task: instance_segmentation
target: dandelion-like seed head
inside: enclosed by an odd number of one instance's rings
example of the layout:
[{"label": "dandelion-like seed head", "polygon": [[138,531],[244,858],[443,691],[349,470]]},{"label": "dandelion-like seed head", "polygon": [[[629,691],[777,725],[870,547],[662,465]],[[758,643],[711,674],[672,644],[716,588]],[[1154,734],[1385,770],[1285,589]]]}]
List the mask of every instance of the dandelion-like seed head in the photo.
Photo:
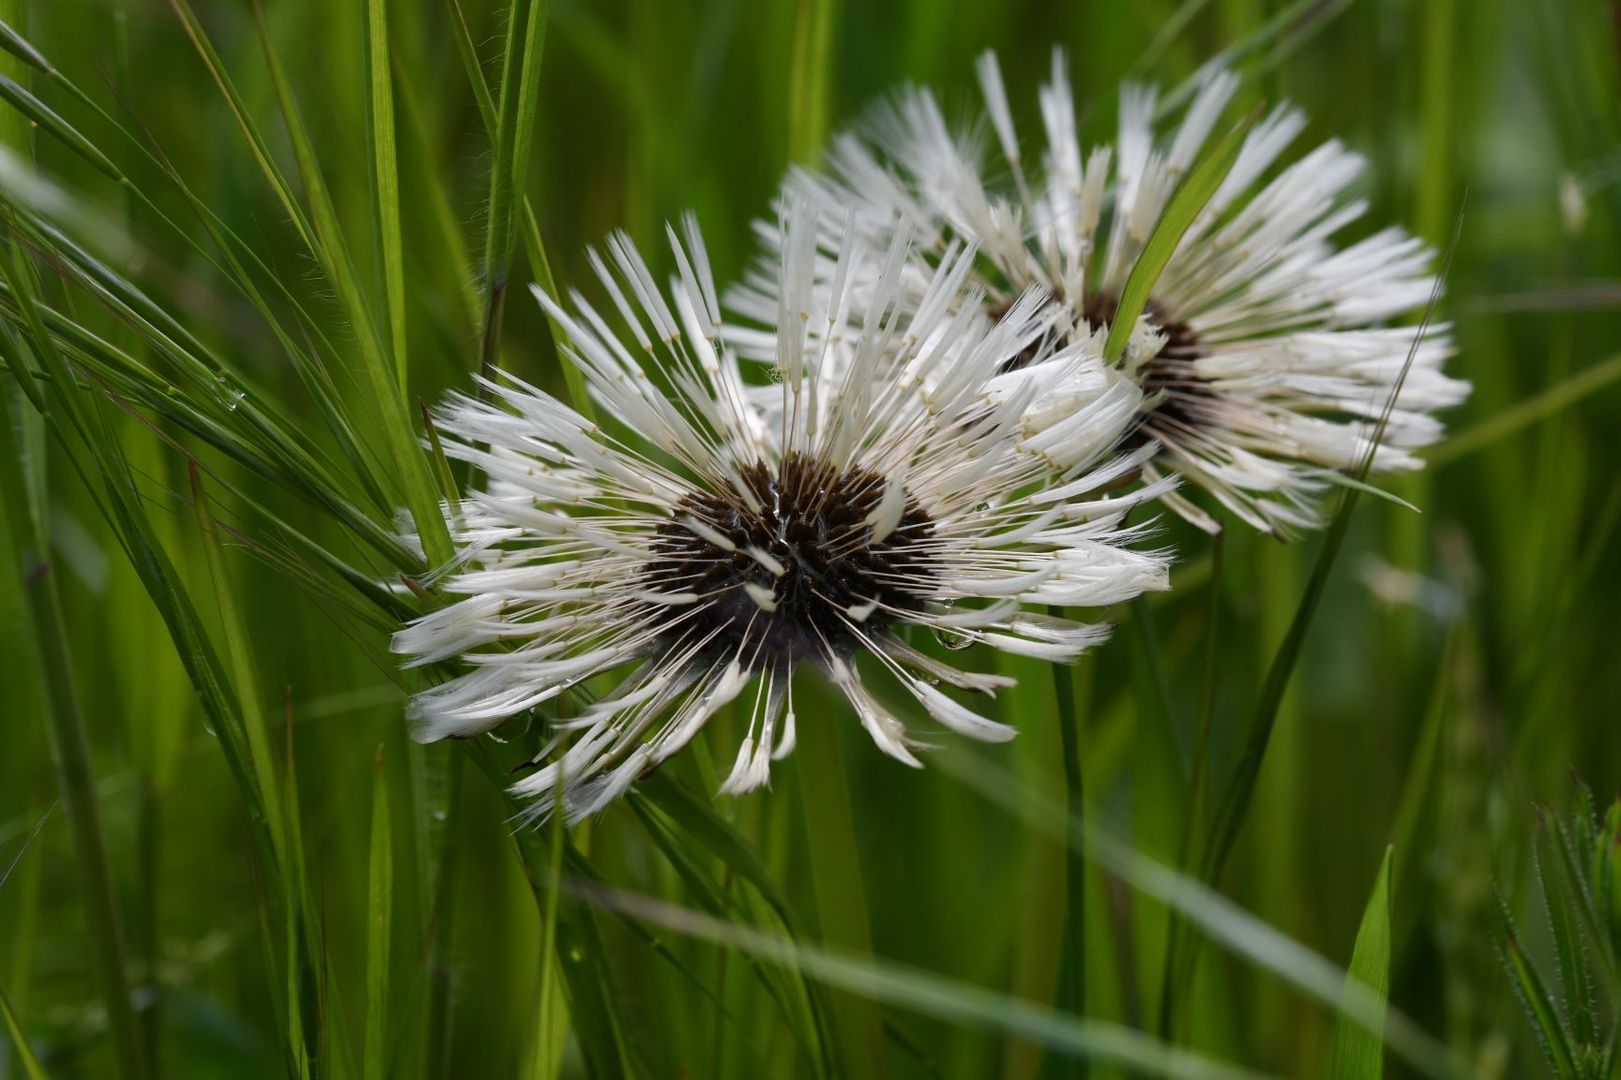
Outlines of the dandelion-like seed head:
[{"label": "dandelion-like seed head", "polygon": [[[734,705],[747,727],[723,792],[756,789],[799,738],[792,694],[797,672],[815,668],[837,688],[881,750],[912,766],[924,741],[900,713],[916,711],[931,725],[979,739],[1009,739],[1014,730],[973,710],[960,697],[992,694],[1009,680],[947,664],[912,633],[1062,662],[1104,638],[1107,627],[1044,614],[1045,606],[1103,607],[1167,585],[1165,553],[1136,548],[1148,525],[1124,523],[1129,509],[1170,489],[1170,481],[1122,494],[1116,489],[1153,454],[1152,444],[1124,448],[1140,404],[1136,387],[1108,375],[1096,350],[1082,342],[1020,361],[1066,317],[1038,288],[1013,299],[997,321],[982,318],[969,247],[948,248],[919,282],[910,234],[898,230],[882,252],[867,251],[850,231],[834,237],[837,265],[818,278],[818,240],[831,226],[809,204],[785,205],[778,309],[749,327],[724,321],[696,223],[670,236],[677,273],[662,291],[636,249],[621,235],[590,257],[616,321],[576,294],[567,306],[540,296],[597,407],[600,424],[513,377],[486,384],[489,402],[453,395],[435,419],[448,455],[470,463],[483,479],[454,520],[459,557],[440,583],[456,601],[398,632],[393,647],[415,664],[454,662],[461,672],[412,700],[416,736],[429,739],[475,735],[613,672],[612,686],[552,728],[554,735],[516,788],[540,816],[558,805],[573,819],[599,810],[692,740],[718,710]],[[770,351],[774,382],[751,384],[732,342],[744,339]],[[1032,401],[1059,385],[1075,398],[1062,416],[1033,425]],[[861,322],[835,341],[828,328],[845,322],[863,288]],[[898,711],[886,703],[898,694],[919,708]]]},{"label": "dandelion-like seed head", "polygon": [[[1338,472],[1356,467],[1370,451],[1380,416],[1395,396],[1373,469],[1413,469],[1422,464],[1413,451],[1441,436],[1434,413],[1466,397],[1469,386],[1440,370],[1452,347],[1444,323],[1418,331],[1386,323],[1423,307],[1434,289],[1428,248],[1399,229],[1386,229],[1342,247],[1333,238],[1362,214],[1366,203],[1344,195],[1363,169],[1362,159],[1335,141],[1324,143],[1265,179],[1306,125],[1302,112],[1285,105],[1266,112],[1245,134],[1233,166],[1182,238],[1156,282],[1117,371],[1143,391],[1136,439],[1162,447],[1144,476],[1178,475],[1240,519],[1263,531],[1290,535],[1320,524],[1322,495]],[[1045,142],[1038,157],[1020,143],[1000,70],[989,53],[978,64],[986,121],[966,131],[953,130],[930,92],[908,88],[830,146],[826,174],[795,170],[785,183],[785,196],[813,200],[879,250],[898,226],[916,231],[911,296],[944,250],[967,244],[979,252],[971,280],[992,319],[1032,286],[1046,290],[1066,310],[1049,340],[1035,342],[1014,365],[1036,362],[1048,351],[1108,332],[1127,279],[1177,189],[1221,124],[1238,82],[1227,71],[1202,72],[1179,121],[1161,130],[1159,93],[1129,84],[1120,93],[1118,137],[1112,145],[1082,148],[1064,55],[1055,51],[1051,78],[1038,95]],[[727,299],[738,311],[752,315],[773,307],[779,286],[770,257]],[[1217,522],[1184,488],[1165,500],[1184,517],[1213,531]],[[1035,399],[1037,414],[1052,418],[1083,398],[1059,391]],[[818,271],[824,282],[834,265],[832,230],[828,230]],[[769,222],[758,229],[771,251],[783,237]],[[849,316],[858,322],[864,314],[860,289]]]}]

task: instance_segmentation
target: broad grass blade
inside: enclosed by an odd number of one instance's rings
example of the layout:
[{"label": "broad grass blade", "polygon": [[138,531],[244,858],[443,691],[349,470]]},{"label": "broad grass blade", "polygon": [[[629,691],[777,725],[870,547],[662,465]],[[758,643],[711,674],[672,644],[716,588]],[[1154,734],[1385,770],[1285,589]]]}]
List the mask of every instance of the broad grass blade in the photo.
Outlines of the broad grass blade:
[{"label": "broad grass blade", "polygon": [[1154,286],[1184,235],[1214,196],[1236,161],[1247,131],[1262,114],[1258,106],[1249,115],[1229,129],[1217,144],[1193,167],[1166,207],[1127,278],[1105,344],[1105,358],[1113,363],[1121,357]]},{"label": "broad grass blade", "polygon": [[[1348,972],[1348,979],[1355,980],[1385,1001],[1389,994],[1393,880],[1391,849],[1387,848],[1358,931]],[[1334,1080],[1378,1080],[1383,1074],[1384,1055],[1382,1029],[1370,1029],[1343,1015],[1339,1022],[1331,1071]]]}]

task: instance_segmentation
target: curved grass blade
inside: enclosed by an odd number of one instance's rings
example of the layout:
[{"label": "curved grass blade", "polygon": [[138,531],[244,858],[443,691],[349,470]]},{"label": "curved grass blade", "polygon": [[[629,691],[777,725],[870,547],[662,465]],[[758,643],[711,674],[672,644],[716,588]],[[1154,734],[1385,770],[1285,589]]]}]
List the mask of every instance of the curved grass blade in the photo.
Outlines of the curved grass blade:
[{"label": "curved grass blade", "polygon": [[[1214,885],[1220,878],[1247,813],[1278,712],[1326,584],[1347,535],[1359,493],[1356,487],[1345,488],[1292,622],[1268,670],[1244,751],[1223,793],[1211,825],[1201,869],[1201,880]],[[1463,225],[1461,211],[1420,324],[1415,330],[1407,357],[1356,471],[1355,479],[1364,484],[1417,351],[1433,315]]]},{"label": "curved grass blade", "polygon": [[236,589],[225,566],[218,534],[199,468],[194,460],[187,463],[193,506],[201,533],[211,582],[217,603],[236,695],[240,723],[258,796],[263,803],[272,843],[279,859],[286,860],[286,843],[280,827],[283,820],[279,791],[273,771],[267,719],[251,657],[251,640],[236,601]]},{"label": "curved grass blade", "polygon": [[1070,1016],[1038,1004],[869,955],[793,942],[647,897],[580,882],[568,882],[566,889],[583,901],[802,972],[852,995],[867,998],[955,1023],[987,1029],[1040,1044],[1060,1053],[1116,1064],[1149,1075],[1208,1080],[1255,1077],[1259,1074],[1164,1044],[1150,1036],[1117,1025]]},{"label": "curved grass blade", "polygon": [[[1383,1000],[1388,998],[1393,897],[1392,850],[1387,847],[1354,944],[1348,979],[1357,981]],[[1337,1080],[1380,1080],[1383,1074],[1383,1031],[1371,1029],[1342,1018],[1338,1026],[1330,1075]]]}]

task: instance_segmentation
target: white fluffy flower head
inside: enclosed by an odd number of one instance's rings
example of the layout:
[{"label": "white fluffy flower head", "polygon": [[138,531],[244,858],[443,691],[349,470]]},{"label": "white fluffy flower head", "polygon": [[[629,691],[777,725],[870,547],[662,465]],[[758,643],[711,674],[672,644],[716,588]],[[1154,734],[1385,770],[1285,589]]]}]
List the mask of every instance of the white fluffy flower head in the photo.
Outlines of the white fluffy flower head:
[{"label": "white fluffy flower head", "polygon": [[[1144,475],[1177,474],[1256,529],[1288,535],[1318,525],[1330,473],[1358,465],[1401,376],[1416,331],[1385,323],[1424,306],[1431,293],[1430,253],[1420,241],[1392,227],[1340,248],[1332,238],[1364,212],[1365,203],[1345,197],[1364,161],[1335,140],[1321,145],[1262,181],[1306,124],[1300,111],[1286,106],[1272,109],[1246,133],[1234,166],[1182,239],[1155,286],[1118,371],[1142,387],[1143,407],[1137,435],[1163,447]],[[1128,84],[1120,95],[1118,141],[1083,151],[1063,53],[1055,51],[1051,77],[1038,96],[1045,143],[1038,162],[1026,164],[996,59],[982,56],[978,72],[989,122],[968,133],[953,132],[931,93],[911,88],[830,146],[826,175],[797,170],[786,181],[784,198],[807,198],[824,207],[829,221],[853,220],[864,242],[881,249],[897,226],[915,231],[913,295],[946,249],[966,242],[981,253],[972,278],[992,319],[1033,286],[1054,295],[1068,313],[1055,327],[1054,343],[1075,342],[1109,325],[1127,278],[1178,186],[1219,128],[1238,81],[1229,72],[1207,72],[1177,125],[1156,132],[1157,91]],[[1414,451],[1440,437],[1434,413],[1463,399],[1469,386],[1441,373],[1451,349],[1446,326],[1437,324],[1419,340],[1372,466],[1377,470],[1418,468]],[[740,313],[757,314],[774,306],[779,285],[770,257],[727,299]],[[1195,500],[1177,491],[1166,500],[1189,520],[1213,530],[1217,523]],[[835,262],[837,229],[826,229],[818,275],[825,282]],[[759,229],[773,252],[783,244],[782,231],[767,222]],[[998,155],[987,153],[986,129],[993,133]],[[1050,416],[1063,404],[1037,399]]]},{"label": "white fluffy flower head", "polygon": [[[1106,636],[1106,627],[1038,614],[1030,606],[1102,607],[1166,585],[1166,556],[1131,548],[1145,528],[1122,521],[1129,508],[1158,491],[1112,492],[1152,450],[1110,456],[1138,409],[1134,390],[1104,381],[1096,354],[1077,345],[1025,369],[1010,364],[1062,316],[1036,292],[1016,299],[999,322],[983,320],[969,278],[975,253],[953,248],[907,303],[901,303],[913,247],[903,233],[867,267],[865,250],[845,237],[827,282],[815,283],[817,229],[813,213],[797,207],[785,215],[780,307],[771,318],[778,381],[751,387],[728,340],[701,238],[692,220],[670,238],[678,273],[661,292],[637,250],[621,235],[591,259],[614,311],[605,317],[576,293],[567,308],[540,295],[603,418],[599,426],[551,396],[511,378],[488,386],[493,401],[453,396],[435,420],[448,452],[484,476],[456,524],[459,559],[442,584],[457,600],[397,633],[393,647],[416,664],[455,661],[463,672],[413,699],[414,734],[423,739],[476,735],[592,679],[601,696],[564,721],[517,790],[543,815],[559,792],[571,818],[598,811],[691,740],[717,711],[734,703],[747,728],[723,792],[755,789],[797,739],[792,682],[797,668],[820,668],[882,750],[912,766],[921,742],[883,698],[909,694],[929,725],[992,741],[1014,733],[960,701],[964,694],[991,694],[1008,680],[951,666],[910,638],[909,627],[1018,654],[1065,661]],[[1091,386],[1087,405],[1034,432],[1025,419],[1041,381]],[[825,327],[847,318],[856,281],[868,289],[859,333],[844,335],[847,354],[833,365]]]}]

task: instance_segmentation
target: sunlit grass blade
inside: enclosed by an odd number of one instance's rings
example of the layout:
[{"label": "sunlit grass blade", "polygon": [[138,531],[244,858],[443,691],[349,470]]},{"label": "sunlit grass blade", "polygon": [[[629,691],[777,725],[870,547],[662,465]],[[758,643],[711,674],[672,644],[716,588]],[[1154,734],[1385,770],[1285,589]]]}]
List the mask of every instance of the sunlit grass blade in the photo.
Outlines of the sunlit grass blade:
[{"label": "sunlit grass blade", "polygon": [[375,764],[368,866],[367,910],[366,999],[363,1074],[366,1080],[379,1080],[389,1074],[387,1031],[389,1015],[390,947],[394,890],[392,840],[388,794],[381,746]]},{"label": "sunlit grass blade", "polygon": [[[1079,1018],[984,988],[850,950],[797,943],[650,898],[582,883],[572,883],[569,890],[581,899],[684,934],[798,970],[837,988],[842,994],[871,999],[953,1023],[995,1030],[1016,1038],[1031,1040],[1058,1052],[1122,1066],[1142,1074],[1216,1080],[1260,1075],[1247,1070],[1166,1045],[1152,1037],[1122,1026]],[[855,1075],[870,1074],[871,1061]]]},{"label": "sunlit grass blade", "polygon": [[[1391,849],[1387,848],[1356,937],[1347,978],[1356,980],[1384,1000],[1389,993],[1393,886]],[[1331,1074],[1336,1080],[1378,1080],[1382,1077],[1384,1057],[1382,1031],[1370,1029],[1342,1017],[1337,1030]]]}]

